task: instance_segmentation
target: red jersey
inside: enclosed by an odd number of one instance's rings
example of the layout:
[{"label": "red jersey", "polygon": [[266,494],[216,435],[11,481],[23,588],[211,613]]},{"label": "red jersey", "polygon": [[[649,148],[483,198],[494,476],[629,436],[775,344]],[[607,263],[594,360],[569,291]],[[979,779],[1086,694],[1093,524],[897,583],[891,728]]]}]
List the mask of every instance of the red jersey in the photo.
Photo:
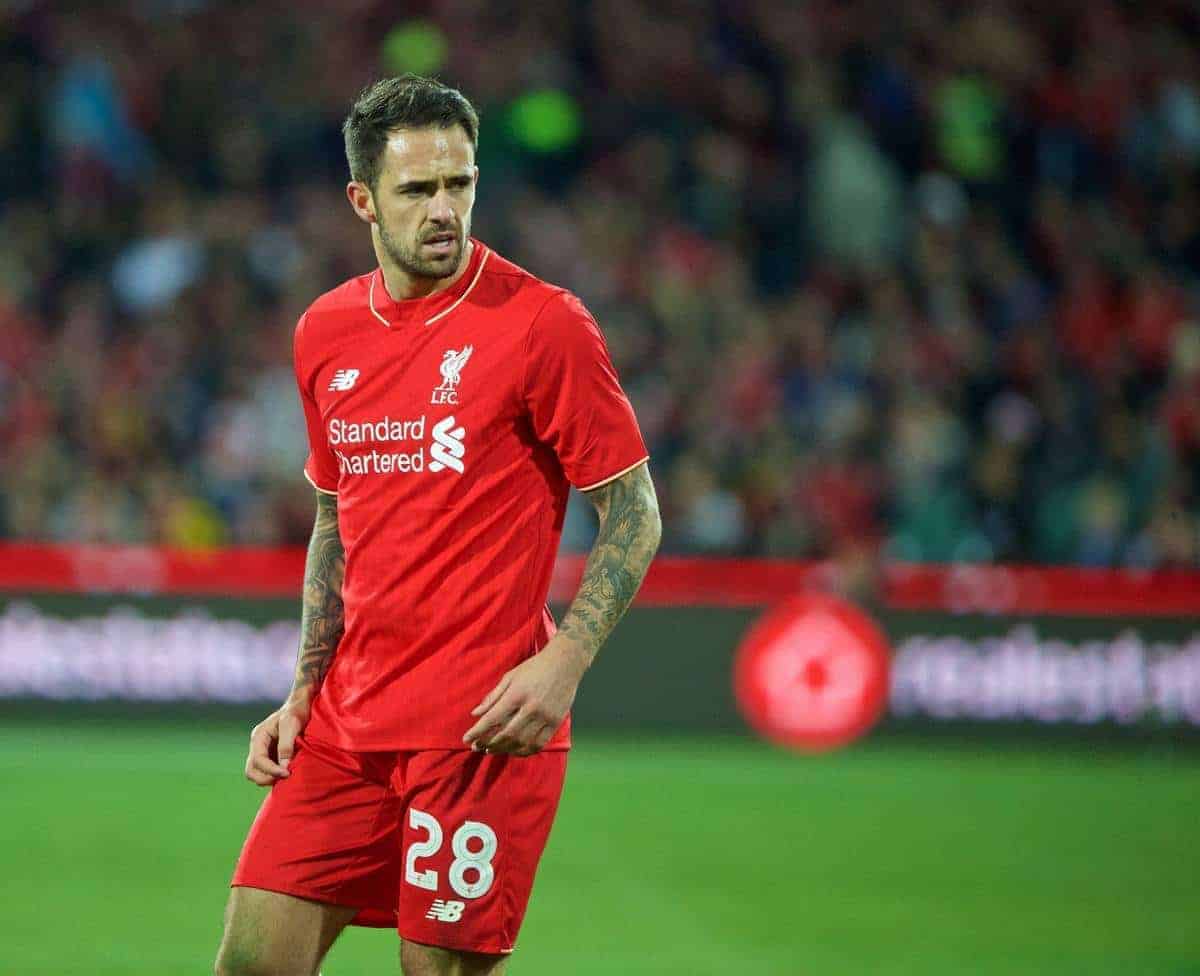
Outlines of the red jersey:
[{"label": "red jersey", "polygon": [[[352,279],[317,299],[302,316],[295,333],[294,363],[311,448],[304,472],[317,490],[337,494],[339,527],[346,556],[344,587],[345,630],[313,707],[307,734],[355,751],[465,748],[461,737],[474,722],[470,713],[505,673],[543,647],[556,628],[545,604],[571,483],[586,491],[614,479],[647,460],[645,444],[594,319],[574,295],[534,277],[473,239],[467,269],[453,287],[425,298],[397,302],[389,296],[380,270]],[[569,717],[548,747],[569,747]]]}]

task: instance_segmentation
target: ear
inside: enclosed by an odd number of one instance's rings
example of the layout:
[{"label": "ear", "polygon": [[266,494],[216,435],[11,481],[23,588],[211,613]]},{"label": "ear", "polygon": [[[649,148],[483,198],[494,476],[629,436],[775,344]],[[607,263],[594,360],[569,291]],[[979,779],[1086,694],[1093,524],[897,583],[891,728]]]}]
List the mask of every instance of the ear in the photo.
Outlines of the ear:
[{"label": "ear", "polygon": [[372,195],[366,185],[358,181],[350,181],[346,188],[347,197],[353,210],[360,219],[367,223],[376,223],[375,207]]}]

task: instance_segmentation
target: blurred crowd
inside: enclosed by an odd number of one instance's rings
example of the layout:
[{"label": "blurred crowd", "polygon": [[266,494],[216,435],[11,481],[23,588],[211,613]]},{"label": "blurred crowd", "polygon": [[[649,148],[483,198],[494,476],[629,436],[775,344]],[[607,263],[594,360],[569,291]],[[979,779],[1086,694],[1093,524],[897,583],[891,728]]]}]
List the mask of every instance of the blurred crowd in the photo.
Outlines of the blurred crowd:
[{"label": "blurred crowd", "polygon": [[[312,495],[299,474],[305,447],[288,356],[297,315],[321,291],[372,266],[368,235],[347,206],[340,123],[359,86],[385,73],[433,72],[462,88],[482,114],[476,235],[535,273],[576,290],[598,317],[643,426],[664,513],[667,552],[1152,566],[1200,564],[1200,15],[1192,2],[1069,0],[1060,3],[845,0],[614,0],[553,4],[468,0],[226,3],[213,0],[137,0],[92,4],[6,3],[0,24],[0,537],[186,545],[299,543],[312,525]],[[566,543],[587,544],[586,505],[572,506]]]}]

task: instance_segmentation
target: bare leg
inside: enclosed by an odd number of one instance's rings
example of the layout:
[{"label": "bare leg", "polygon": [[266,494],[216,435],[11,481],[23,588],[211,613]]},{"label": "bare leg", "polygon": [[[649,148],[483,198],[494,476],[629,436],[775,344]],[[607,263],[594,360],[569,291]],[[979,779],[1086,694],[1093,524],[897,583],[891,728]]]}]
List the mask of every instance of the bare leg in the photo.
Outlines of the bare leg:
[{"label": "bare leg", "polygon": [[462,952],[405,941],[401,945],[401,965],[404,976],[503,976],[508,956],[504,955]]},{"label": "bare leg", "polygon": [[226,911],[224,934],[214,969],[216,976],[315,976],[321,961],[340,933],[356,913],[356,909],[319,903],[279,893],[247,887],[234,887]]}]

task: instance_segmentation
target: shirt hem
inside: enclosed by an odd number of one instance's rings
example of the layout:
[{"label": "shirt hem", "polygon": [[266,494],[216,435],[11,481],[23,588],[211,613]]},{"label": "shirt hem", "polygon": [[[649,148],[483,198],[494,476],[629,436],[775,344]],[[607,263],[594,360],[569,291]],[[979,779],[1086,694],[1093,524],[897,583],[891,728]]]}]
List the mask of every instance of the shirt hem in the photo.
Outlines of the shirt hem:
[{"label": "shirt hem", "polygon": [[[335,740],[317,736],[316,738],[345,752],[359,753],[374,752],[400,752],[404,753],[427,752],[458,752],[469,753],[473,752],[470,746],[462,745],[450,746],[443,744],[397,744],[372,742],[365,745],[361,745],[347,740]],[[568,743],[560,745],[547,745],[541,749],[539,753],[571,751],[572,745]]]},{"label": "shirt hem", "polygon": [[[416,741],[403,739],[395,740],[371,741],[360,743],[351,738],[324,733],[319,728],[316,735],[310,735],[307,728],[304,733],[305,737],[324,743],[346,752],[360,753],[365,752],[473,752],[470,746],[460,742],[448,745],[444,742]],[[549,744],[539,751],[547,752],[570,751],[573,745],[569,737],[565,742]]]}]

